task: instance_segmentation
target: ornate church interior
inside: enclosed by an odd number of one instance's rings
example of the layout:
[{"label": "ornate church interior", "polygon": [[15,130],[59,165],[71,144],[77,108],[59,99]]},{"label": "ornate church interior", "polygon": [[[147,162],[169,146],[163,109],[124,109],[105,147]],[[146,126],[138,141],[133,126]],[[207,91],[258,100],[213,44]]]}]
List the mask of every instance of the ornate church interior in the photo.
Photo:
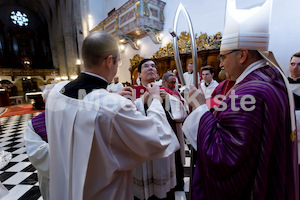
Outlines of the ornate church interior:
[{"label": "ornate church interior", "polygon": [[[173,0],[11,0],[0,0],[0,158],[0,181],[9,193],[2,200],[43,200],[39,186],[37,171],[31,163],[28,158],[23,137],[29,120],[46,110],[42,94],[45,85],[57,83],[63,81],[71,81],[77,78],[84,66],[81,47],[84,39],[91,33],[99,31],[113,35],[118,43],[121,58],[116,75],[123,86],[137,86],[139,78],[138,66],[144,58],[150,58],[156,62],[159,79],[169,70],[177,70],[174,40],[176,36],[179,57],[183,72],[188,72],[188,64],[197,60],[196,66],[199,73],[204,66],[210,66],[214,69],[213,79],[219,83],[226,79],[225,73],[220,67],[219,56],[225,18],[226,0],[215,0],[211,1],[197,0],[185,1]],[[300,41],[298,37],[300,33],[300,26],[296,26],[295,19],[299,19],[300,15],[298,10],[300,3],[296,0],[289,2],[274,1],[270,31],[272,36],[269,45],[284,73],[288,76],[289,60],[293,53],[299,51]],[[189,141],[185,140],[184,188],[175,192],[174,200],[182,200],[191,199],[192,149]],[[173,30],[175,13],[180,2],[187,9],[194,29],[194,37],[191,37],[191,32],[184,17],[180,15],[177,30]],[[256,0],[252,2],[237,0],[238,6],[246,8],[261,4],[266,0]],[[289,10],[289,15],[280,9]]]}]

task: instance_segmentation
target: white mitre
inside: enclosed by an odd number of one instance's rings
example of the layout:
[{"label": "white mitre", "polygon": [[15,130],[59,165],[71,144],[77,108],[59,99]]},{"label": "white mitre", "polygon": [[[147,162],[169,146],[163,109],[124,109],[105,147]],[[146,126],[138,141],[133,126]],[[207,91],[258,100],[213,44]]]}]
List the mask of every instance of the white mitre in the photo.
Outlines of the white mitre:
[{"label": "white mitre", "polygon": [[[235,50],[245,48],[251,50],[257,50],[262,56],[270,65],[278,68],[284,80],[287,87],[289,99],[291,115],[291,119],[296,119],[295,118],[294,105],[294,100],[293,95],[289,87],[288,81],[286,77],[280,68],[272,52],[268,51],[269,41],[269,24],[271,13],[272,4],[273,0],[266,0],[264,4],[260,6],[255,7],[248,9],[236,9],[236,0],[227,0],[227,4],[225,20],[225,25],[221,44],[220,51],[224,51]],[[295,129],[295,121],[291,120],[291,126],[293,132]]]},{"label": "white mitre", "polygon": [[235,0],[227,0],[227,5],[225,23],[221,46],[221,51],[232,50],[246,48],[251,50],[255,50],[268,51],[269,37],[269,29],[270,9],[272,6],[272,0],[267,0],[262,6],[258,6],[250,9],[236,9],[236,4]]}]

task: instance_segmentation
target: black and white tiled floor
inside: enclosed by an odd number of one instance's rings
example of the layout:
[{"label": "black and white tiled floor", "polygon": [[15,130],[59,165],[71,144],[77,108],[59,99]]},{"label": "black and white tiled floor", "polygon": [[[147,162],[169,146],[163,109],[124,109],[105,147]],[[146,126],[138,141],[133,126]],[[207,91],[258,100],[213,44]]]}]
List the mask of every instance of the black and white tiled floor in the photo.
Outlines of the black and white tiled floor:
[{"label": "black and white tiled floor", "polygon": [[23,136],[26,128],[27,122],[33,117],[40,113],[32,113],[34,114],[16,115],[18,116],[6,117],[0,118],[2,127],[2,132],[0,135],[0,150],[4,150],[12,153],[12,158],[8,164],[8,165],[1,169],[0,170],[0,180],[3,184],[9,191],[9,194],[1,200],[41,200],[42,198],[40,194],[37,178],[37,173],[36,169],[32,166],[28,158],[24,144]]},{"label": "black and white tiled floor", "polygon": [[[9,194],[1,200],[41,200],[43,199],[40,194],[37,177],[37,173],[36,169],[32,166],[28,158],[24,144],[23,136],[25,132],[27,123],[31,118],[39,114],[39,113],[20,115],[9,117],[4,117],[0,118],[2,127],[2,133],[0,133],[0,150],[8,151],[12,153],[12,158],[8,165],[1,169],[0,170],[0,180],[3,184],[9,191]],[[190,166],[190,151],[188,146],[186,144],[186,156],[185,175],[184,181],[185,181],[184,191],[180,192],[175,192],[175,200],[184,200],[189,199],[189,184],[190,180],[189,176]]]}]

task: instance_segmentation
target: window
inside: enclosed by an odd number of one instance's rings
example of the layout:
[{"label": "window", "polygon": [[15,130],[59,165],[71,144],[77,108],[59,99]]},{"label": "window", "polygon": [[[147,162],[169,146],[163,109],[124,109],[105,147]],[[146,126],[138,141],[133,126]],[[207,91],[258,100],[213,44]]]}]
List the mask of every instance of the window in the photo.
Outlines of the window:
[{"label": "window", "polygon": [[21,11],[12,11],[11,14],[10,18],[11,18],[13,23],[20,26],[27,26],[29,21],[29,19],[28,19],[26,14],[24,13],[19,12]]}]

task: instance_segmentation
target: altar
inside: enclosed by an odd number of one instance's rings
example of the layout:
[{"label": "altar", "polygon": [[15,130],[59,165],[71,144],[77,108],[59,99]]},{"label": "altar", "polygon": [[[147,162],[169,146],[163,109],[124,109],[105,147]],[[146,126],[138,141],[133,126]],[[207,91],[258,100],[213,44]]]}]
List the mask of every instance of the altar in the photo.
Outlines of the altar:
[{"label": "altar", "polygon": [[25,96],[27,102],[29,98],[32,101],[33,109],[41,110],[45,109],[45,104],[43,100],[42,93],[43,92],[33,92],[29,93],[26,93]]}]

